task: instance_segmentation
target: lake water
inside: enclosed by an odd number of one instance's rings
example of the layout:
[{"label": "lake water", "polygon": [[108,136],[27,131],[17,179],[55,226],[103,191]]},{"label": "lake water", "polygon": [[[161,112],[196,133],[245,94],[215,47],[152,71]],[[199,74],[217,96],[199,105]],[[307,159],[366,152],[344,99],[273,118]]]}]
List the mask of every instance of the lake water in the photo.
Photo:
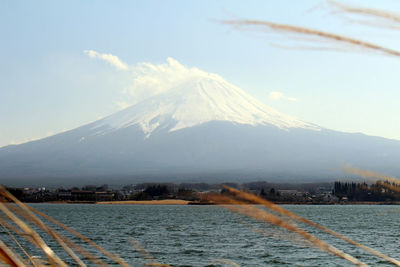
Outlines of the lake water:
[{"label": "lake water", "polygon": [[[241,266],[352,266],[348,262],[309,246],[294,234],[290,234],[278,228],[229,211],[217,206],[153,206],[131,205],[90,205],[34,204],[33,206],[80,232],[111,252],[117,253],[133,266],[142,266],[147,262],[131,243],[133,239],[137,241],[159,262],[175,266],[230,266],[221,262],[221,260],[229,260]],[[303,205],[283,205],[289,210],[314,221],[388,255],[400,260],[400,206],[380,206],[358,205],[335,206]],[[372,266],[393,266],[342,241],[316,230],[305,228],[321,239]],[[68,256],[57,250],[60,255],[67,260]],[[78,238],[73,240],[79,243]]]}]

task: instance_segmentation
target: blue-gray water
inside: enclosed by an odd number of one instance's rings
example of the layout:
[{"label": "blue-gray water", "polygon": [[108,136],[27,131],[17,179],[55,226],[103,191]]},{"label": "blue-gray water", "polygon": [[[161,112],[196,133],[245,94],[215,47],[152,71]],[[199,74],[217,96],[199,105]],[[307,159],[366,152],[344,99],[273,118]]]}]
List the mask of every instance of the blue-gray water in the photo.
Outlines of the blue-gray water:
[{"label": "blue-gray water", "polygon": [[[35,204],[33,206],[80,232],[111,252],[117,253],[132,266],[142,266],[147,262],[131,243],[132,238],[136,240],[159,262],[175,266],[229,266],[217,262],[222,259],[231,261],[241,266],[353,266],[346,261],[329,254],[310,247],[296,238],[296,234],[290,234],[273,226],[233,213],[217,206],[152,206],[130,205],[73,205],[51,204]],[[358,205],[339,206],[299,205],[286,205],[285,208],[345,235],[363,244],[385,253],[400,260],[400,206],[380,206]],[[390,264],[342,241],[312,229],[306,228],[321,239],[352,255],[371,266],[391,266]],[[68,257],[61,253],[62,258]],[[80,240],[74,238],[75,243]]]}]

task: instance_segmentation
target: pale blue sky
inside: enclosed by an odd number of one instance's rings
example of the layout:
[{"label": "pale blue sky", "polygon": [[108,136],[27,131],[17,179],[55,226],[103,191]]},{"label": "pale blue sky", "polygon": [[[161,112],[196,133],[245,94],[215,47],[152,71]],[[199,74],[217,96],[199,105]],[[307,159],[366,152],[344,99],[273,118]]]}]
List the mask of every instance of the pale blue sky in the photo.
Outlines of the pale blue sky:
[{"label": "pale blue sky", "polygon": [[[286,37],[254,31],[238,31],[217,21],[226,19],[241,18],[265,20],[315,28],[360,38],[400,50],[400,29],[393,31],[350,23],[341,17],[332,14],[324,1],[311,0],[249,1],[44,1],[0,1],[0,146],[38,138],[80,126],[117,111],[120,107],[115,103],[124,100],[123,90],[130,86],[132,77],[114,68],[105,62],[88,57],[83,50],[92,50],[117,56],[123,61],[132,65],[142,62],[149,62],[153,64],[165,63],[168,57],[174,58],[182,64],[218,74],[268,105],[281,111],[327,128],[349,132],[361,132],[400,140],[400,58],[365,53],[317,51],[275,48],[269,44],[292,45],[296,43]],[[383,8],[400,13],[400,4],[399,0],[370,1],[347,1],[345,2]],[[267,96],[274,90],[282,93],[299,101],[273,100]]]}]

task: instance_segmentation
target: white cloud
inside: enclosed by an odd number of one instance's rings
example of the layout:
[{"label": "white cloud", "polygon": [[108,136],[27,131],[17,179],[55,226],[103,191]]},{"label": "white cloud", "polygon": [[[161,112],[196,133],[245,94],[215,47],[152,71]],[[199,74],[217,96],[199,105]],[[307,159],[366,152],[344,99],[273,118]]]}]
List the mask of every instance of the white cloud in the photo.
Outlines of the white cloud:
[{"label": "white cloud", "polygon": [[[129,84],[124,85],[121,91],[123,98],[115,103],[119,110],[123,109],[140,101],[158,94],[161,94],[168,91],[183,85],[187,82],[192,81],[198,77],[211,77],[219,79],[223,79],[219,75],[206,72],[194,67],[187,67],[181,64],[176,60],[172,58],[167,58],[167,62],[162,64],[140,63],[136,65],[128,65],[119,60],[118,57],[111,55],[104,55],[92,50],[86,50],[85,53],[92,58],[100,58],[109,62],[115,66],[119,66],[121,63],[125,70],[129,70],[128,75],[131,75]],[[110,60],[112,57],[112,63]]]},{"label": "white cloud", "polygon": [[139,101],[152,96],[163,93],[170,90],[183,85],[187,82],[191,81],[197,77],[212,77],[222,79],[221,77],[216,74],[208,73],[197,68],[193,67],[187,67],[181,64],[176,60],[172,58],[168,58],[166,63],[162,64],[140,63],[133,68],[134,72],[134,79],[132,84],[129,89],[130,94],[135,101]]},{"label": "white cloud", "polygon": [[268,96],[269,98],[275,101],[281,100],[298,101],[298,99],[293,97],[289,97],[284,94],[283,92],[273,91],[268,94]]},{"label": "white cloud", "polygon": [[[128,75],[131,75],[131,82],[125,85],[121,92],[124,96],[122,100],[115,103],[119,110],[124,109],[140,101],[155,95],[163,93],[183,85],[187,82],[192,81],[198,77],[211,77],[224,80],[219,75],[206,72],[195,67],[186,67],[173,58],[167,58],[167,63],[155,64],[143,62],[136,65],[129,65],[120,60],[118,57],[111,54],[103,54],[93,50],[86,50],[83,52],[91,58],[96,58],[104,60],[118,69],[123,70],[129,70]],[[276,101],[284,100],[289,101],[298,101],[298,98],[286,96],[283,92],[273,91],[268,94],[269,99]]]},{"label": "white cloud", "polygon": [[91,58],[96,58],[101,59],[108,62],[110,64],[116,68],[120,70],[128,70],[128,65],[120,60],[118,57],[111,54],[104,54],[97,52],[93,50],[85,50],[84,53],[88,55]]}]

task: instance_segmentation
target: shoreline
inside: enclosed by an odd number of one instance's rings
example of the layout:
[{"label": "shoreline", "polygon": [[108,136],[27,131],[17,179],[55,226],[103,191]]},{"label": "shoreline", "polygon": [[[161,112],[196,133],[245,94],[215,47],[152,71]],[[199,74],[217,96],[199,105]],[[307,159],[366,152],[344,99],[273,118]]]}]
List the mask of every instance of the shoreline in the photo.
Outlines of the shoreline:
[{"label": "shoreline", "polygon": [[[29,204],[33,203],[56,204],[86,204],[109,205],[217,205],[216,203],[210,202],[191,201],[179,199],[165,199],[161,200],[147,200],[139,201],[135,200],[117,201],[61,201],[39,202],[24,202]],[[280,205],[337,205],[341,206],[350,205],[400,205],[400,202],[371,202],[362,201],[358,202],[351,202],[329,203],[315,203],[293,202],[274,202],[275,204]]]},{"label": "shoreline", "polygon": [[150,200],[138,201],[134,200],[120,201],[104,201],[94,202],[94,204],[107,205],[187,205],[191,202],[190,201],[178,199],[166,199],[162,200]]}]

